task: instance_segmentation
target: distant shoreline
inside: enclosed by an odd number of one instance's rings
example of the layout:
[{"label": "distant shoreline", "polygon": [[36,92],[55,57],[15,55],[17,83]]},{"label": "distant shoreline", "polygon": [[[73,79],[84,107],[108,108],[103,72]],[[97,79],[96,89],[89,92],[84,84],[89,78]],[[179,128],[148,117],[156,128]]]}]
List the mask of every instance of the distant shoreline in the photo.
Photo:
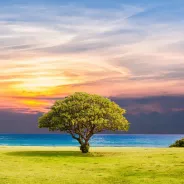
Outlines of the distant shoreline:
[{"label": "distant shoreline", "polygon": [[[50,151],[48,150],[52,151],[53,149],[57,151],[80,151],[79,148],[79,146],[0,146],[0,150],[8,149],[13,151],[14,150],[26,150],[28,151],[35,150],[35,149],[39,151],[41,150],[46,151],[44,150]],[[107,152],[105,151],[110,152],[108,151],[114,152],[118,152],[126,150],[142,150],[159,149],[163,149],[161,150],[170,149],[179,149],[181,148],[177,148],[161,147],[163,148],[159,147],[125,147],[121,146],[123,147],[90,147],[90,151],[95,151],[102,152],[100,151]]]}]

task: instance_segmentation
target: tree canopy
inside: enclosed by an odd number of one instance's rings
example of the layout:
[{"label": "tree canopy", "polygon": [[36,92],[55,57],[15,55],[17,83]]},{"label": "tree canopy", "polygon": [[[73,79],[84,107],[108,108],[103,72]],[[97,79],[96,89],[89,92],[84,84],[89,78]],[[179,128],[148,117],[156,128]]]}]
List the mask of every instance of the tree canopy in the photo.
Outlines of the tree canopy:
[{"label": "tree canopy", "polygon": [[174,144],[170,145],[170,147],[184,147],[184,138],[181,139],[176,141]]},{"label": "tree canopy", "polygon": [[122,108],[114,102],[107,98],[99,96],[100,95],[89,94],[81,92],[77,92],[61,100],[56,101],[54,105],[51,108],[49,112],[44,114],[43,116],[39,118],[39,128],[47,128],[51,131],[60,131],[69,133],[75,139],[81,144],[81,151],[84,153],[88,152],[89,148],[89,141],[92,136],[97,133],[107,130],[116,131],[116,130],[121,131],[127,131],[129,127],[129,123],[127,119],[123,116],[126,112],[126,110]]}]

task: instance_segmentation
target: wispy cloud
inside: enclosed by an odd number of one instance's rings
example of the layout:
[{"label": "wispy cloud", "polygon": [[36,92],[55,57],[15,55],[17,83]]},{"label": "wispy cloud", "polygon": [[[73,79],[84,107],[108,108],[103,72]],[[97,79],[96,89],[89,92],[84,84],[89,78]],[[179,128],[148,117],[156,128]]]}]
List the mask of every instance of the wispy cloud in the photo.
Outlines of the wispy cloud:
[{"label": "wispy cloud", "polygon": [[172,3],[164,3],[158,2],[153,5],[122,4],[112,7],[93,7],[76,4],[69,4],[57,5],[55,4],[42,6],[37,4],[25,5],[4,6],[0,14],[0,81],[1,87],[0,94],[7,97],[14,96],[35,97],[60,97],[76,91],[85,91],[93,93],[97,93],[108,96],[144,96],[166,94],[180,94],[184,92],[183,82],[183,73],[181,69],[184,63],[183,43],[184,34],[183,29],[184,29],[182,17],[176,16],[174,12],[182,13],[183,9],[173,5],[173,9],[169,15],[169,10],[162,12],[163,8],[171,8]]}]

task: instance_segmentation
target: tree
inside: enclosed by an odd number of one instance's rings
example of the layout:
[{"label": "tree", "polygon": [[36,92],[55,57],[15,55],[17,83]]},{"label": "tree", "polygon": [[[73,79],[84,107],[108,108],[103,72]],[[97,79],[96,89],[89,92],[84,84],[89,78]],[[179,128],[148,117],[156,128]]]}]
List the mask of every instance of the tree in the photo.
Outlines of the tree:
[{"label": "tree", "polygon": [[114,102],[107,98],[102,97],[98,95],[93,95],[81,92],[77,92],[72,95],[67,97],[62,100],[56,101],[49,112],[44,114],[43,116],[39,118],[39,128],[47,128],[51,131],[63,131],[69,133],[72,137],[78,141],[80,145],[80,149],[83,153],[87,153],[89,150],[89,141],[92,136],[97,133],[101,132],[105,130],[117,131],[127,131],[129,127],[129,123],[125,117],[123,116],[127,111],[121,108]]},{"label": "tree", "polygon": [[184,138],[181,139],[176,141],[174,144],[170,145],[170,147],[184,147]]}]

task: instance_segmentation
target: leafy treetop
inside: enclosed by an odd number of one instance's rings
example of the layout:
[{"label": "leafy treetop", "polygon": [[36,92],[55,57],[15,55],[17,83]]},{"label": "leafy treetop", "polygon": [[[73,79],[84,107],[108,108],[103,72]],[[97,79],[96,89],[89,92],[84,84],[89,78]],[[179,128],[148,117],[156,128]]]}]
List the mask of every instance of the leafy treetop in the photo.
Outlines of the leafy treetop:
[{"label": "leafy treetop", "polygon": [[89,146],[89,140],[93,134],[101,132],[105,130],[109,130],[116,131],[116,130],[123,131],[127,131],[129,127],[129,123],[123,115],[127,112],[118,105],[114,102],[107,98],[102,97],[98,95],[93,95],[81,92],[77,92],[72,95],[67,97],[62,100],[59,100],[55,102],[50,111],[39,118],[39,128],[47,128],[51,131],[63,131],[71,134],[73,138],[77,140],[83,147]]}]

